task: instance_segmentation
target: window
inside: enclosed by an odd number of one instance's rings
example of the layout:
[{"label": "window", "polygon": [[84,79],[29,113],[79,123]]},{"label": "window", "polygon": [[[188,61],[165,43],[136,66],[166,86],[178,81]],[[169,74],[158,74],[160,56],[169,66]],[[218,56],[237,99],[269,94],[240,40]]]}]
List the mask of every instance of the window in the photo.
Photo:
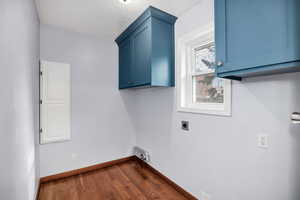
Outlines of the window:
[{"label": "window", "polygon": [[213,30],[203,32],[197,31],[184,36],[178,40],[177,80],[177,103],[178,111],[218,115],[231,115],[231,81],[229,80],[219,78],[215,76],[215,46],[213,38]]}]

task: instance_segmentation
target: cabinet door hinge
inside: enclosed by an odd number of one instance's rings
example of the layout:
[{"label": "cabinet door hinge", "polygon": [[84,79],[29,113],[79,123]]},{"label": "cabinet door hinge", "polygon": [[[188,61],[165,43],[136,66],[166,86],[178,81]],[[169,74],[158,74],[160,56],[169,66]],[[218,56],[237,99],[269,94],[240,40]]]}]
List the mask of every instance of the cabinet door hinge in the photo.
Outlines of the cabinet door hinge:
[{"label": "cabinet door hinge", "polygon": [[41,70],[40,73],[41,77],[43,74],[43,72]]},{"label": "cabinet door hinge", "polygon": [[40,100],[40,104],[44,103],[42,102],[44,101]]},{"label": "cabinet door hinge", "polygon": [[41,134],[43,131],[43,129],[41,127],[39,131]]}]

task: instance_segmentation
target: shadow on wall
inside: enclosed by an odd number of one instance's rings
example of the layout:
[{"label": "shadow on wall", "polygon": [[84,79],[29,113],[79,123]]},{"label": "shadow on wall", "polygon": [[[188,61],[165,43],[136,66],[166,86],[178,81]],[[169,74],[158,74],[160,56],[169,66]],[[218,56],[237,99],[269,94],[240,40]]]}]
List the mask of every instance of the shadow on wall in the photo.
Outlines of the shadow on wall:
[{"label": "shadow on wall", "polygon": [[[289,163],[276,163],[281,166],[274,166],[274,168],[281,168],[282,173],[288,172],[286,179],[290,189],[289,194],[289,199],[297,200],[300,199],[300,124],[292,124],[290,117],[293,112],[300,112],[300,73],[292,73],[288,74],[284,74],[272,76],[256,77],[257,78],[246,79],[243,82],[244,85],[259,102],[263,103],[262,107],[266,108],[269,112],[269,116],[271,120],[267,119],[261,122],[275,133],[272,139],[276,138],[277,151],[272,153],[278,153],[278,157],[282,156],[288,150],[288,154],[289,158],[280,160],[285,161],[289,160]],[[269,92],[265,92],[265,88],[273,88]],[[257,87],[257,84],[261,84],[261,87]],[[288,137],[284,135],[288,133]],[[270,101],[266,101],[267,98]]]},{"label": "shadow on wall", "polygon": [[[123,105],[126,110],[127,115],[129,118],[130,125],[132,128],[133,134],[136,135],[137,129],[137,124],[135,119],[134,121],[136,114],[137,116],[136,101],[136,94],[135,90],[134,90],[122,89],[124,90],[119,90],[119,93],[123,103]],[[136,141],[134,141],[134,144],[136,144]],[[132,151],[131,153],[133,153],[133,148]],[[136,138],[133,139],[136,140]]]},{"label": "shadow on wall", "polygon": [[[291,122],[289,129],[292,139],[292,152],[291,157],[292,155],[292,161],[291,166],[293,166],[293,168],[291,171],[290,178],[289,176],[291,183],[291,192],[292,196],[291,199],[300,199],[300,189],[299,191],[300,185],[300,124],[292,124]],[[291,98],[291,103],[295,109],[294,111],[299,112],[300,112],[300,79],[298,75],[292,82],[292,88],[293,94]]]},{"label": "shadow on wall", "polygon": [[[292,145],[292,164],[293,168],[291,171],[290,178],[289,176],[291,187],[291,192],[292,196],[291,199],[300,199],[300,192],[299,188],[300,184],[300,131],[299,127],[300,125],[291,124],[290,128],[290,132],[292,136],[293,140]],[[300,98],[297,98],[299,99],[298,103],[300,102]],[[300,88],[299,86],[298,90],[298,92]],[[299,97],[300,97],[300,95],[298,96]]]},{"label": "shadow on wall", "polygon": [[[169,146],[170,144],[164,143],[167,141],[171,143],[172,141],[172,130],[174,102],[174,98],[170,99],[169,96],[174,97],[174,88],[154,87],[156,88],[145,88],[124,90],[120,90],[120,95],[122,98],[132,125],[135,132],[136,138],[139,142],[139,145],[147,150],[151,155],[154,154],[157,156],[154,158],[159,160],[165,157],[168,157],[171,152],[164,149],[164,151],[160,151],[160,149],[152,149],[148,144],[155,144],[158,146]],[[151,99],[151,102],[147,101]],[[148,137],[142,137],[146,135]],[[143,100],[147,100],[146,102]],[[156,157],[159,156],[160,158]]]}]

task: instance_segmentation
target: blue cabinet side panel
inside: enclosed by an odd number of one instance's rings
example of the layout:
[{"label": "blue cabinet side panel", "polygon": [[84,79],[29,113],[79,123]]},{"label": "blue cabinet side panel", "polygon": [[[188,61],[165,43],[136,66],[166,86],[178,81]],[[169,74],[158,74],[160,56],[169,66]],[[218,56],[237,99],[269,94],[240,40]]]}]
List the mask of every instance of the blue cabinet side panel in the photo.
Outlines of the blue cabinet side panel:
[{"label": "blue cabinet side panel", "polygon": [[152,84],[154,86],[174,86],[174,73],[175,69],[174,56],[174,26],[170,24],[155,18],[152,18],[152,36],[153,34],[152,41],[152,72],[151,70]]},{"label": "blue cabinet side panel", "polygon": [[130,79],[129,74],[130,76],[131,60],[131,42],[129,38],[125,40],[119,45],[119,87],[120,89],[128,87],[130,83]]}]

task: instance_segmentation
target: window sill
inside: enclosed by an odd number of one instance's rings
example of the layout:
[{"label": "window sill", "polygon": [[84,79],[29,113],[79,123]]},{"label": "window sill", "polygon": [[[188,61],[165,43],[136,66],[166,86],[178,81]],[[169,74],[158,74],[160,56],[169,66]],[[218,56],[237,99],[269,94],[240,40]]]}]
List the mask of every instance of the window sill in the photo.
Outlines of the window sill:
[{"label": "window sill", "polygon": [[177,107],[177,112],[188,113],[196,114],[211,115],[218,116],[231,117],[231,113],[230,111],[222,110],[203,110],[195,108],[183,107],[179,107],[178,109]]}]

